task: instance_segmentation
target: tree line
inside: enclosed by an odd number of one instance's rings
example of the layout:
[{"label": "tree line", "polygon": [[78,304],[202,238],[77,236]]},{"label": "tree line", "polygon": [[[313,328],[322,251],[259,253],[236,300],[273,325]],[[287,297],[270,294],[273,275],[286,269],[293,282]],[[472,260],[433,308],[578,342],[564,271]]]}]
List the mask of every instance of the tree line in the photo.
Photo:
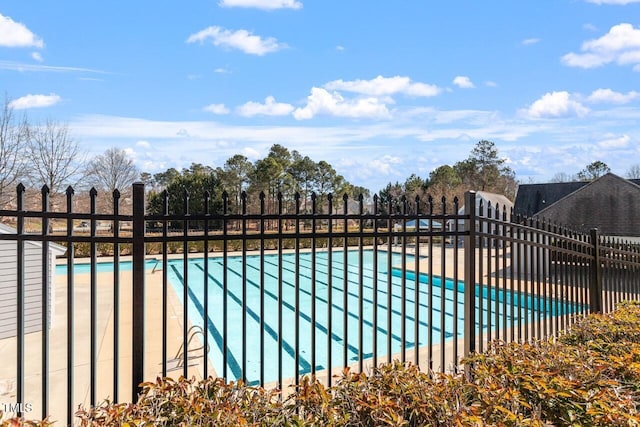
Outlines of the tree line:
[{"label": "tree line", "polygon": [[[148,198],[148,210],[156,215],[164,212],[164,191],[166,191],[168,211],[177,214],[184,213],[185,207],[184,198],[188,195],[190,212],[204,212],[204,191],[208,192],[210,202],[208,207],[210,212],[222,212],[224,208],[221,195],[226,192],[227,199],[226,213],[242,213],[242,209],[251,212],[275,213],[284,206],[285,213],[292,213],[295,208],[294,203],[297,197],[299,213],[311,213],[312,194],[314,195],[316,212],[326,209],[328,194],[347,195],[353,199],[361,194],[369,198],[369,190],[363,187],[352,185],[327,162],[323,160],[317,162],[295,150],[291,151],[279,144],[274,144],[266,157],[252,162],[245,156],[238,154],[229,158],[222,167],[215,168],[196,163],[181,171],[171,168],[164,172],[154,174],[144,173],[140,177],[149,189]],[[278,204],[279,197],[283,203]],[[339,207],[339,202],[333,205]]]},{"label": "tree line", "polygon": [[[381,200],[392,200],[396,205],[400,205],[402,198],[410,202],[406,205],[410,213],[417,208],[415,198],[437,206],[435,210],[442,211],[442,201],[445,201],[444,209],[451,213],[454,198],[462,196],[465,191],[473,190],[490,192],[504,195],[512,201],[515,196],[517,183],[514,171],[506,165],[506,159],[499,156],[498,150],[493,142],[486,140],[481,140],[472,149],[467,159],[457,162],[452,165],[442,165],[431,171],[427,178],[422,178],[415,174],[410,175],[404,182],[389,183],[380,193]],[[460,200],[460,205],[464,204]]]}]

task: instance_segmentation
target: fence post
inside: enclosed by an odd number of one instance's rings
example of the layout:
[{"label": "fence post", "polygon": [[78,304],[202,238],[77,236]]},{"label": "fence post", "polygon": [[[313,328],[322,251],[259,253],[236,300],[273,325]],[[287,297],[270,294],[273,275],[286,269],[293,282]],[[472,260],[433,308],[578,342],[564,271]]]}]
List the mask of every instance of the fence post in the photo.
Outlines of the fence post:
[{"label": "fence post", "polygon": [[476,291],[475,287],[476,281],[476,261],[475,257],[476,237],[476,193],[472,191],[465,192],[465,228],[466,232],[464,240],[464,355],[467,356],[475,351],[476,342]]},{"label": "fence post", "polygon": [[138,395],[140,391],[139,384],[143,382],[144,374],[144,354],[145,284],[145,190],[144,183],[137,182],[133,184],[133,242],[132,246],[133,262],[132,325],[132,402],[137,402]]},{"label": "fence post", "polygon": [[17,187],[17,210],[18,214],[17,219],[17,246],[16,250],[17,262],[16,280],[17,292],[16,298],[17,308],[17,328],[16,332],[17,350],[17,359],[16,398],[18,405],[17,417],[21,417],[24,414],[22,409],[25,404],[24,396],[25,376],[25,295],[25,241],[23,238],[25,234],[25,216],[23,215],[25,203],[25,187],[21,182]]},{"label": "fence post", "polygon": [[591,270],[589,288],[589,293],[590,313],[602,313],[602,273],[600,255],[600,246],[598,230],[597,228],[590,229],[590,238],[592,246],[593,256]]}]

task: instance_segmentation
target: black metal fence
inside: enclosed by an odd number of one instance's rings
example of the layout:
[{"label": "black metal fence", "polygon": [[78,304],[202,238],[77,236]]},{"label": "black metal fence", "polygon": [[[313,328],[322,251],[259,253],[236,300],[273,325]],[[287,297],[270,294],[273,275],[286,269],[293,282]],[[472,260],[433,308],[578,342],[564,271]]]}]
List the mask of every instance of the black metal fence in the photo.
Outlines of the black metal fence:
[{"label": "black metal fence", "polygon": [[[321,208],[315,195],[304,203],[298,195],[288,202],[279,194],[271,210],[263,193],[258,200],[258,212],[248,213],[245,193],[232,214],[226,193],[222,195],[222,212],[209,213],[210,196],[205,193],[204,212],[189,212],[189,194],[184,195],[183,214],[169,213],[166,193],[162,213],[146,214],[144,184],[133,184],[132,213],[120,214],[120,192],[113,193],[111,214],[97,212],[97,191],[91,190],[87,212],[74,212],[74,191],[68,188],[64,212],[51,211],[48,190],[42,189],[41,209],[25,209],[25,187],[18,186],[17,208],[0,210],[0,220],[16,229],[0,235],[0,268],[7,279],[0,282],[2,304],[16,312],[0,324],[14,322],[10,336],[0,340],[0,380],[8,384],[2,398],[11,413],[49,415],[70,425],[78,405],[92,406],[109,397],[112,401],[135,400],[141,382],[154,380],[156,376],[215,376],[285,389],[305,374],[314,374],[328,383],[346,367],[360,371],[398,358],[432,370],[458,370],[462,355],[485,349],[491,340],[524,341],[553,336],[589,312],[611,311],[622,299],[637,299],[640,286],[640,250],[637,245],[598,235],[597,231],[579,233],[543,220],[515,217],[503,206],[493,206],[468,192],[463,202],[427,199],[391,201],[374,198],[372,204],[327,196]],[[51,266],[52,247],[65,249],[65,263]],[[40,331],[26,333],[26,322],[35,315]],[[28,290],[35,280],[37,291]]]}]

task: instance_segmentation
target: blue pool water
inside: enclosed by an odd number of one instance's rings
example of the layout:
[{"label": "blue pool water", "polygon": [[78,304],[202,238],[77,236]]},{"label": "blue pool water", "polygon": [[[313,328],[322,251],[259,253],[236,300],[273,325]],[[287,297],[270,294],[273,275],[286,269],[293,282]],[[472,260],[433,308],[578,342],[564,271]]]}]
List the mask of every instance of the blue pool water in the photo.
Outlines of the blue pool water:
[{"label": "blue pool water", "polygon": [[[246,377],[249,382],[259,381],[261,362],[265,367],[265,383],[278,379],[278,329],[282,325],[282,377],[287,378],[294,376],[296,276],[299,282],[299,374],[311,373],[312,323],[312,259],[310,253],[301,253],[298,260],[299,266],[296,274],[296,254],[283,254],[281,270],[278,255],[266,255],[264,259],[264,316],[260,314],[260,257],[252,256],[246,257],[246,316],[242,308],[243,261],[241,257],[228,257],[227,266],[228,287],[227,292],[228,315],[226,324],[228,337],[227,376],[233,378],[242,378],[242,357],[246,355]],[[359,327],[359,299],[363,301],[363,320],[362,353],[366,359],[373,355],[373,251],[364,251],[361,268],[357,251],[348,251],[345,271],[344,252],[333,252],[332,267],[332,289],[328,288],[328,252],[316,253],[315,292],[315,352],[316,370],[342,365],[346,345],[348,364],[358,360],[360,346]],[[401,293],[402,279],[396,271],[387,272],[387,252],[380,252],[378,256],[378,324],[375,328],[378,342],[378,358],[386,355],[387,340],[391,339],[393,354],[401,350]],[[209,258],[209,305],[210,357],[218,374],[223,375],[222,339],[225,325],[222,312],[223,290],[223,259]],[[202,325],[204,293],[204,259],[191,259],[186,273],[189,280],[189,316],[192,323]],[[414,348],[414,281],[406,278],[406,348]],[[178,295],[183,296],[183,260],[168,263],[168,276]],[[392,292],[391,329],[387,325],[387,289],[390,282]],[[329,332],[327,309],[330,291],[332,301],[332,326]],[[439,318],[433,327],[433,342],[440,342]],[[434,306],[439,306],[441,286],[434,286]],[[427,322],[420,320],[421,338],[427,339]],[[453,316],[447,316],[447,337],[452,336]],[[330,332],[332,339],[331,363],[328,359],[327,338]],[[392,266],[402,263],[401,254],[392,254]],[[264,361],[260,361],[260,346],[261,334],[264,340]],[[282,303],[278,297],[279,270],[282,283]],[[246,319],[247,341],[242,340],[242,326]],[[420,298],[421,307],[426,305],[426,286]],[[447,290],[447,298],[450,308],[453,303],[452,291]],[[362,269],[362,296],[358,281]],[[264,329],[260,328],[260,318],[264,317]],[[344,302],[345,279],[346,283],[346,308]],[[282,323],[277,319],[282,310]],[[345,311],[348,320],[344,323]]]},{"label": "blue pool water", "polygon": [[[185,272],[188,279],[188,316],[192,324],[204,326],[204,287],[208,285],[209,309],[207,323],[210,359],[217,374],[232,379],[243,378],[243,363],[246,367],[245,376],[249,383],[259,383],[262,369],[265,383],[295,376],[296,319],[299,325],[298,343],[299,353],[298,375],[309,373],[314,362],[316,371],[344,365],[356,362],[362,353],[363,360],[374,356],[373,337],[375,332],[377,341],[376,353],[379,360],[386,360],[389,342],[392,355],[399,353],[404,342],[405,349],[440,343],[443,333],[445,340],[464,338],[463,283],[431,277],[433,295],[429,296],[429,277],[421,273],[418,282],[419,320],[415,320],[415,273],[394,268],[402,264],[402,254],[378,251],[377,271],[374,271],[374,250],[363,251],[361,262],[358,251],[346,251],[336,251],[332,253],[330,269],[328,252],[317,252],[314,261],[311,253],[289,254],[277,255],[265,255],[262,263],[259,256],[246,256],[244,264],[241,256],[227,256],[227,317],[225,322],[223,310],[224,292],[224,262],[222,257],[209,258],[207,277],[204,258],[190,258],[185,271],[183,259],[168,260],[167,276],[180,300],[184,296]],[[532,308],[543,312],[541,316],[555,316],[558,309],[566,309],[551,301],[501,291],[482,289],[476,284],[476,305],[483,303],[483,327],[486,331],[497,310],[500,324],[505,320],[509,323],[528,320],[532,314]],[[113,270],[113,263],[98,263],[97,272]],[[227,336],[227,365],[223,367],[223,335]],[[88,264],[79,264],[74,267],[76,273],[90,272]],[[432,328],[428,325],[429,298],[432,299]],[[131,262],[120,262],[121,271],[131,271]],[[312,307],[312,283],[315,283],[315,312]],[[57,274],[66,274],[66,265],[57,266]],[[147,270],[153,269],[157,261],[148,260]],[[264,286],[264,302],[261,310],[261,282]],[[374,286],[377,287],[377,307],[374,307]],[[516,306],[511,319],[510,301]],[[414,257],[407,254],[406,262],[414,262]],[[416,326],[418,330],[419,342],[414,341]],[[372,323],[377,308],[377,325]],[[243,324],[248,334],[243,341]],[[264,356],[259,348],[264,340]],[[331,354],[328,350],[329,335],[331,339]],[[405,289],[403,323],[403,285]],[[388,256],[391,260],[392,269],[388,269]],[[456,300],[458,319],[454,317]],[[312,340],[315,324],[315,347]],[[328,272],[332,273],[330,289]],[[491,304],[491,317],[486,309]],[[315,282],[312,276],[315,262]],[[444,305],[444,325],[441,309]],[[363,325],[361,338],[359,324]],[[296,295],[299,302],[296,311]],[[331,326],[328,320],[331,311]]]},{"label": "blue pool water", "polygon": [[[463,284],[447,279],[443,287],[440,277],[432,277],[433,324],[429,332],[428,317],[428,276],[421,274],[419,278],[419,321],[415,319],[415,273],[407,272],[403,280],[401,269],[393,268],[388,271],[388,252],[378,251],[377,272],[373,268],[374,251],[363,252],[362,266],[357,251],[347,251],[346,265],[343,251],[332,252],[331,289],[329,285],[328,252],[317,252],[315,260],[315,313],[312,312],[312,254],[299,253],[297,271],[295,254],[283,254],[281,265],[277,255],[265,255],[263,270],[264,293],[263,312],[260,307],[261,265],[259,256],[246,257],[244,280],[242,257],[227,257],[227,318],[225,323],[223,315],[223,258],[210,258],[208,266],[209,308],[208,324],[210,349],[209,356],[217,373],[232,379],[242,378],[242,358],[246,357],[246,377],[248,382],[255,383],[260,381],[260,365],[264,365],[264,383],[277,380],[279,376],[279,328],[282,327],[282,378],[295,377],[296,276],[298,277],[299,375],[309,373],[315,358],[315,371],[343,365],[345,350],[348,364],[357,361],[361,352],[364,359],[373,357],[373,334],[377,333],[377,357],[385,361],[389,339],[391,343],[391,354],[400,353],[404,341],[405,349],[415,348],[414,335],[417,326],[419,334],[418,347],[429,343],[439,344],[443,333],[446,340],[463,338]],[[189,318],[193,324],[203,325],[204,302],[204,259],[190,259],[187,268]],[[183,294],[184,274],[182,259],[169,262],[167,275],[181,299]],[[477,289],[478,300],[482,297],[485,313],[490,300],[495,313],[496,293]],[[528,318],[532,307],[538,307],[538,300],[528,297],[526,303],[528,310],[514,313],[516,323],[518,314]],[[498,321],[503,321],[503,298],[512,301],[509,293],[499,292]],[[228,340],[227,367],[223,366],[223,339],[225,324]],[[377,276],[377,324],[373,325],[374,297],[374,280]],[[402,283],[405,287],[405,330],[402,336]],[[391,266],[402,265],[401,254],[392,253]],[[545,315],[553,315],[553,304],[543,301]],[[458,319],[454,318],[454,292],[458,292],[457,299]],[[362,337],[359,336],[360,300],[362,300]],[[315,354],[312,355],[312,332],[315,317]],[[329,327],[327,307],[331,296],[331,331]],[[242,322],[246,322],[247,338],[242,342]],[[524,305],[524,298],[514,294],[514,303]],[[264,359],[260,360],[260,340],[264,339]],[[442,298],[444,298],[444,326],[441,322]],[[278,299],[280,279],[282,283],[282,302]],[[246,310],[243,312],[243,291],[246,292]],[[331,352],[329,361],[328,335],[331,335]],[[510,309],[506,309],[507,322],[511,322]],[[408,255],[407,262],[413,262],[413,256]],[[482,327],[487,328],[488,314]],[[388,307],[389,289],[392,301]],[[262,317],[264,328],[259,324]],[[362,271],[362,294],[360,279]],[[281,310],[282,320],[277,316]]]}]

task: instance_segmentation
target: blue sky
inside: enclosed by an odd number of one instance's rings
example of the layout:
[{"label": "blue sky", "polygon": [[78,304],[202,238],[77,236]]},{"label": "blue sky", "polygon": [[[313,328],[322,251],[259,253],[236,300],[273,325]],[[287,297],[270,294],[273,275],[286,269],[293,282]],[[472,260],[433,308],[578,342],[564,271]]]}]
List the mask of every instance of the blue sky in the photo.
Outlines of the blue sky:
[{"label": "blue sky", "polygon": [[153,173],[198,163],[215,167],[239,152],[253,161],[266,155],[271,144],[278,143],[318,161],[327,160],[352,183],[377,191],[389,182],[402,181],[412,173],[425,177],[438,166],[464,160],[480,139],[492,140],[521,182],[545,182],[558,173],[574,174],[596,159],[606,163],[621,176],[640,161],[640,0],[602,0],[380,1],[288,0],[92,1],[0,0],[0,89],[13,100],[13,108],[36,122],[52,119],[68,124],[74,138],[90,157],[114,146],[128,151],[141,170]]}]

